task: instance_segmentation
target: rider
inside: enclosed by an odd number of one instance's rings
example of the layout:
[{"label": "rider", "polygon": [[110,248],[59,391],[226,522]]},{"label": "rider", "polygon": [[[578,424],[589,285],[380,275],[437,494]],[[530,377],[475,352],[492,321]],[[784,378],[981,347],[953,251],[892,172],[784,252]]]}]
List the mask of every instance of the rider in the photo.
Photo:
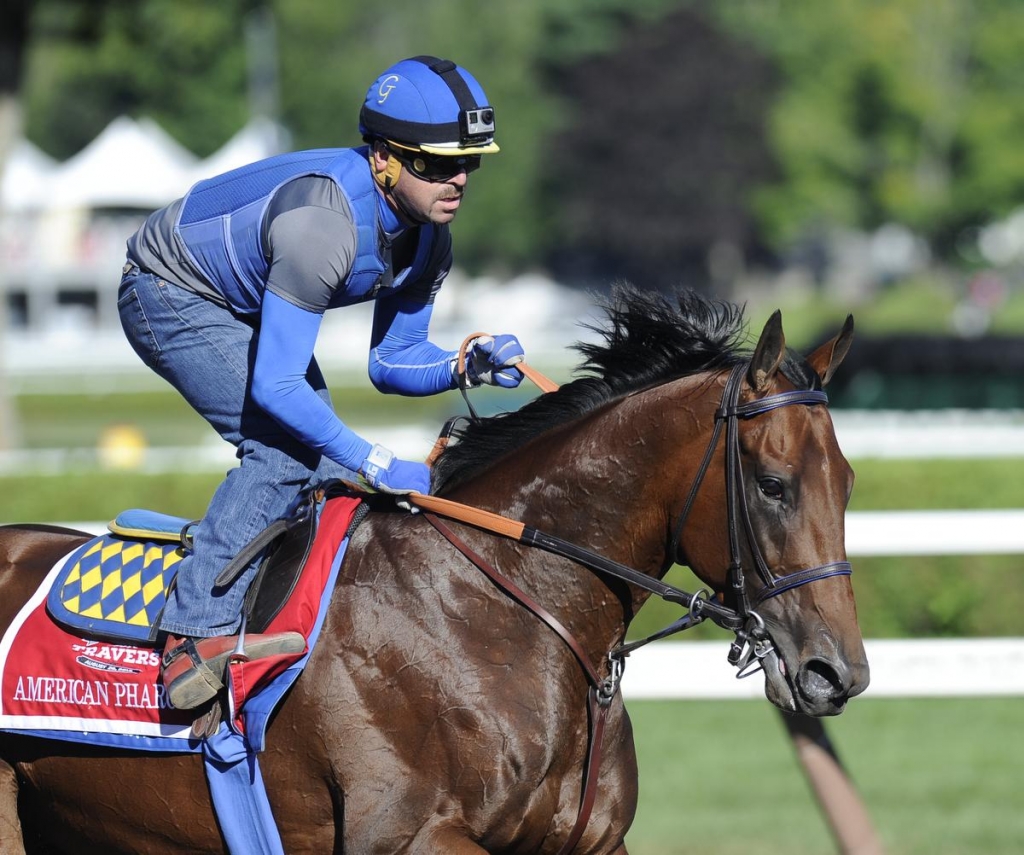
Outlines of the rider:
[{"label": "rider", "polygon": [[[368,368],[372,384],[382,392],[423,397],[457,387],[456,352],[427,341],[432,304],[452,264],[450,224],[461,205],[470,173],[480,167],[482,155],[499,151],[494,139],[494,111],[473,75],[450,61],[422,55],[395,63],[370,85],[360,115],[361,148],[293,151],[197,183],[183,198],[152,214],[130,241],[118,298],[121,323],[132,346],[146,364],[175,387],[236,451],[240,462],[219,486],[202,521],[194,529],[194,549],[182,560],[159,625],[166,634],[161,677],[174,707],[193,708],[216,696],[239,636],[244,595],[256,569],[256,561],[229,585],[218,587],[214,580],[234,556],[273,521],[287,514],[304,491],[327,478],[359,475],[375,489],[389,493],[430,492],[430,471],[424,463],[406,460],[356,434],[336,416],[313,349],[325,310],[375,300]],[[477,337],[468,350],[467,382],[514,387],[520,383],[523,351],[515,335]],[[295,633],[243,635],[245,653],[249,659],[302,651],[305,641]]]}]

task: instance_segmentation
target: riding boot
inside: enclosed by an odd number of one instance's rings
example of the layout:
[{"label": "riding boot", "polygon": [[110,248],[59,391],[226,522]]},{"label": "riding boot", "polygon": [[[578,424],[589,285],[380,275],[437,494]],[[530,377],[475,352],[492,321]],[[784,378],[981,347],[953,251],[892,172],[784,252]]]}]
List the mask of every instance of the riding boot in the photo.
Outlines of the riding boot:
[{"label": "riding boot", "polygon": [[238,650],[239,635],[192,639],[168,634],[161,664],[161,680],[173,707],[180,709],[192,709],[214,697],[223,688],[226,669],[231,661],[244,662],[273,656],[299,654],[305,649],[305,638],[297,632],[283,632],[268,634],[247,634],[242,637],[242,649]]}]

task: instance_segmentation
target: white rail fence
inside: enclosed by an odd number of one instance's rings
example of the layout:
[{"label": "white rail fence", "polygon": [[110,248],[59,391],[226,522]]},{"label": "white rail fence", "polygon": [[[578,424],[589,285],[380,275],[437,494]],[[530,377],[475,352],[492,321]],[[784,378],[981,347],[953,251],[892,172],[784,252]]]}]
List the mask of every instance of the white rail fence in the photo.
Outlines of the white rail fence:
[{"label": "white rail fence", "polygon": [[[865,640],[865,647],[871,670],[871,681],[864,698],[1002,697],[1024,695],[1024,638],[983,638],[979,639],[935,639]],[[639,651],[628,660],[622,684],[625,697],[635,699],[764,699],[764,682],[761,673],[738,681],[726,660],[726,642],[699,641],[695,642],[659,642]]]},{"label": "white rail fence", "polygon": [[[864,697],[937,697],[1024,696],[1024,638],[977,638],[973,639],[869,639],[864,643],[871,668],[871,684]],[[1024,554],[1024,510],[849,512],[847,516],[847,549],[849,557],[954,554]],[[763,678],[760,674],[738,681],[726,661],[727,644],[720,641],[662,641],[645,648],[629,658],[623,681],[624,695],[637,699],[740,699],[764,697]],[[105,530],[106,522],[69,522],[66,526],[97,533]]]},{"label": "white rail fence", "polygon": [[[991,697],[1024,695],[1024,638],[977,638],[969,639],[935,639],[865,640],[865,648],[871,668],[871,683],[864,697]],[[849,512],[846,518],[847,551],[850,557],[973,554],[1024,554],[1024,510]],[[726,648],[721,642],[661,642],[639,652],[628,662],[622,686],[627,697],[651,699],[763,698],[763,677],[759,675],[737,681],[725,660]]]},{"label": "white rail fence", "polygon": [[[1024,638],[977,638],[969,639],[867,639],[864,644],[871,669],[871,683],[864,697],[991,697],[1024,695]],[[846,519],[846,541],[849,557],[972,554],[1024,554],[1024,510],[950,511],[848,512]],[[628,662],[622,686],[627,697],[651,699],[763,698],[763,677],[759,675],[738,681],[725,661],[726,649],[721,642],[661,642],[639,652]]]}]

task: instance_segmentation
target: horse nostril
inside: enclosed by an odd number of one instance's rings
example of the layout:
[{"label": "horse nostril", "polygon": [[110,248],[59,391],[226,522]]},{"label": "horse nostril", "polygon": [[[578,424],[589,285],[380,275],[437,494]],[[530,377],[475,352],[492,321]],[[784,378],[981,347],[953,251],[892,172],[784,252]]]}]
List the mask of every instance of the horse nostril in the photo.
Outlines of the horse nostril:
[{"label": "horse nostril", "polygon": [[847,691],[846,682],[840,672],[840,668],[823,659],[811,659],[801,667],[796,681],[801,694],[809,701],[835,698],[844,696]]}]

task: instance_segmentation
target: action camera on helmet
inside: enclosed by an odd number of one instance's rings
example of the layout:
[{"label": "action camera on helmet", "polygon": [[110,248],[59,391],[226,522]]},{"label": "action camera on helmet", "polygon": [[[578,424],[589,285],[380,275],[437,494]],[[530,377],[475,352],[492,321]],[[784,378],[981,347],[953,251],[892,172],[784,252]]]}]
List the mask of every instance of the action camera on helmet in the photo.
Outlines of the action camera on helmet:
[{"label": "action camera on helmet", "polygon": [[479,109],[465,110],[460,113],[460,135],[463,142],[467,144],[476,140],[493,136],[495,130],[494,111],[490,106]]}]

